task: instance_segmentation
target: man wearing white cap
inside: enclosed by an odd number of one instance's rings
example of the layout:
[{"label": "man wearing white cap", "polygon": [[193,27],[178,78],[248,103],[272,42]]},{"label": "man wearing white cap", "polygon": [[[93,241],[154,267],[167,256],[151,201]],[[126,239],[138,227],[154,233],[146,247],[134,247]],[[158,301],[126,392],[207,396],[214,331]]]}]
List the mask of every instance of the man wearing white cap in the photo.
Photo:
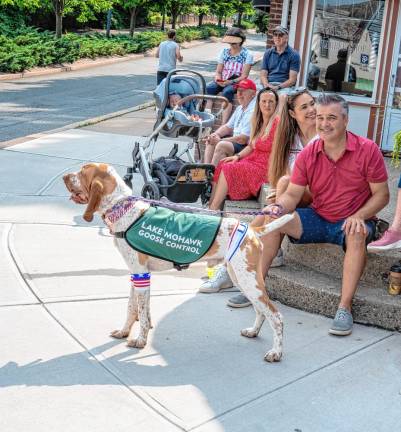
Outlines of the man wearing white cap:
[{"label": "man wearing white cap", "polygon": [[256,98],[256,85],[251,79],[247,78],[234,85],[240,105],[236,109],[227,123],[221,126],[207,138],[204,159],[204,163],[211,163],[217,166],[220,160],[224,158],[238,153],[248,144],[251,131],[250,119],[254,110]]}]

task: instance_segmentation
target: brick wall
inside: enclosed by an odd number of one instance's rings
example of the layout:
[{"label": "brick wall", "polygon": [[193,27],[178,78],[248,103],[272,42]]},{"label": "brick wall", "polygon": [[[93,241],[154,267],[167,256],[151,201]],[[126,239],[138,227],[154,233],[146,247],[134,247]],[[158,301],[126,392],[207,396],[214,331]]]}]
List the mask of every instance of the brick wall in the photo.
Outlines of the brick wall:
[{"label": "brick wall", "polygon": [[273,45],[273,41],[272,36],[273,30],[276,26],[281,25],[282,12],[283,6],[283,1],[285,0],[271,0],[269,16],[270,16],[269,23],[268,31],[267,32],[267,38],[266,45],[268,48],[272,46]]}]

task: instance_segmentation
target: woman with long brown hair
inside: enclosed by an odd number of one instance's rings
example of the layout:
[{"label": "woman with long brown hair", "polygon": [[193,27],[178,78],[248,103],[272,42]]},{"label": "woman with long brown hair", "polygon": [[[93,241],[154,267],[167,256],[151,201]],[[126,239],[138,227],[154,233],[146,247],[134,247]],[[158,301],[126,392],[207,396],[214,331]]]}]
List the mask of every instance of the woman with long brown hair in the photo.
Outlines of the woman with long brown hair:
[{"label": "woman with long brown hair", "polygon": [[[268,173],[270,186],[275,192],[276,197],[281,195],[287,189],[290,174],[294,166],[296,158],[300,151],[312,140],[316,137],[316,115],[315,102],[313,97],[306,88],[302,87],[293,90],[288,93],[286,102],[283,105],[280,115],[280,122],[276,132],[271,154]],[[309,197],[304,197],[307,201]]]},{"label": "woman with long brown hair", "polygon": [[238,200],[243,200],[248,198],[257,196],[261,187],[267,180],[267,171],[270,155],[276,128],[278,123],[277,112],[279,99],[277,91],[267,88],[258,93],[251,121],[251,132],[249,144],[245,148],[235,155],[222,159],[216,169],[211,200],[209,208],[215,210],[219,209],[228,195],[231,199]]},{"label": "woman with long brown hair", "polygon": [[[268,176],[272,192],[270,196],[270,202],[274,202],[275,197],[279,196],[285,191],[289,184],[290,174],[295,163],[296,158],[300,152],[316,135],[316,112],[314,100],[310,93],[304,88],[298,88],[289,92],[280,110],[280,121],[276,130],[269,163]],[[200,292],[217,292],[221,289],[232,287],[232,282],[224,266],[218,269],[214,278],[204,283],[200,288]],[[251,304],[241,293],[227,300],[230,307],[245,307]],[[283,264],[283,254],[279,252],[270,267],[277,267]],[[265,216],[258,216],[252,221],[252,226],[261,226],[265,220]],[[262,253],[261,267],[265,278],[267,271],[266,258]],[[311,201],[311,195],[303,197],[304,205],[308,205]]]}]

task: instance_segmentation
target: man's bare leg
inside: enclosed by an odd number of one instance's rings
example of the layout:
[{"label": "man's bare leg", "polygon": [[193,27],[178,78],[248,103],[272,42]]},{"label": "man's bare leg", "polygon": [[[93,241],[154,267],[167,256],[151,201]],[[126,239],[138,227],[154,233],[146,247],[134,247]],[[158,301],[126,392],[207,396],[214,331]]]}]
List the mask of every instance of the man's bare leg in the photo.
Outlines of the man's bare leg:
[{"label": "man's bare leg", "polygon": [[234,147],[232,142],[223,140],[223,141],[218,142],[214,151],[212,162],[213,165],[217,166],[221,159],[222,159],[226,157],[231,156],[234,154]]},{"label": "man's bare leg", "polygon": [[207,141],[206,144],[204,155],[204,163],[206,164],[210,164],[212,161],[214,154],[216,146],[216,145],[212,143]]},{"label": "man's bare leg", "polygon": [[228,123],[232,110],[233,105],[231,104],[233,103],[228,103],[227,107],[223,110],[222,117],[222,124],[224,125]]},{"label": "man's bare leg", "polygon": [[362,275],[366,262],[366,236],[362,233],[356,233],[346,237],[346,250],[343,267],[343,275],[341,297],[339,306],[351,311],[352,301],[355,293],[357,289],[358,283]]}]

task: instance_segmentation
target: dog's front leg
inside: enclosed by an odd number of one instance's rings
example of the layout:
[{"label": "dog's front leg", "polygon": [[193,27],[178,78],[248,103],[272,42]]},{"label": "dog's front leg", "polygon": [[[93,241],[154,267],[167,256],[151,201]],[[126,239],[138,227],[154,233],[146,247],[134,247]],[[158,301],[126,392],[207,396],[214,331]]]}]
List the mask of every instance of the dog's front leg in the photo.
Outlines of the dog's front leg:
[{"label": "dog's front leg", "polygon": [[131,279],[131,286],[130,295],[127,308],[127,314],[126,321],[124,325],[121,330],[115,330],[110,333],[111,336],[118,339],[125,338],[129,335],[134,323],[138,320],[138,308],[137,299],[135,293],[135,289],[133,281]]},{"label": "dog's front leg", "polygon": [[127,340],[127,345],[131,347],[142,348],[146,345],[148,332],[151,327],[150,308],[150,273],[133,274],[134,292],[137,308],[137,316],[139,316],[140,327],[139,334],[137,338],[134,337],[134,331],[132,327]]}]

